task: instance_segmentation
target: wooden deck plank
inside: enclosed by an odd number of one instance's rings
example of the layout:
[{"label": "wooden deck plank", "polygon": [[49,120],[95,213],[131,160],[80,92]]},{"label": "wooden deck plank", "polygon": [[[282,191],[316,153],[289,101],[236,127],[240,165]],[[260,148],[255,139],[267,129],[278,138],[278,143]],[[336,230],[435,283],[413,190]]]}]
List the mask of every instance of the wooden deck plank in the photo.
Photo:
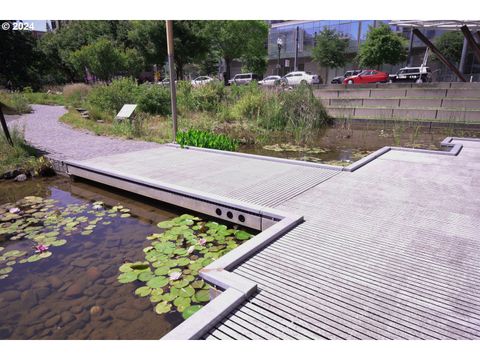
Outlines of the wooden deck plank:
[{"label": "wooden deck plank", "polygon": [[[278,287],[284,293],[289,291],[288,295],[283,298],[292,298],[316,306],[326,304],[331,307],[336,305],[339,309],[344,308],[349,309],[353,312],[357,311],[359,315],[353,317],[357,318],[362,313],[374,322],[380,322],[376,326],[388,325],[393,332],[397,327],[405,332],[407,336],[414,333],[419,338],[427,337],[436,338],[451,338],[451,333],[456,331],[451,323],[446,324],[435,317],[428,317],[427,314],[407,310],[377,293],[372,293],[365,289],[363,293],[343,286],[327,286],[316,280],[312,284],[308,281],[304,281],[301,289],[292,286],[292,281],[297,279],[275,277],[275,282],[272,277],[254,276],[258,268],[249,269],[245,268],[239,273],[251,279],[256,279],[263,290],[270,292],[279,292],[271,286]],[[345,319],[346,311],[340,317]],[[462,335],[463,331],[456,332]]]},{"label": "wooden deck plank", "polygon": [[[366,259],[364,265],[361,262],[355,263],[351,257],[347,262],[344,257],[332,257],[328,252],[318,251],[314,253],[323,261],[311,259],[312,270],[317,271],[322,268],[329,269],[337,269],[343,273],[348,273],[352,274],[352,279],[358,277],[365,281],[373,283],[379,287],[385,286],[399,292],[404,293],[413,298],[421,298],[429,302],[437,303],[440,307],[446,305],[450,308],[453,299],[455,303],[454,307],[461,312],[465,311],[470,315],[475,315],[480,320],[480,307],[475,299],[475,295],[469,295],[468,291],[463,291],[459,288],[443,289],[428,282],[412,279],[410,272],[406,271],[399,273],[392,269],[388,269],[380,272],[378,267],[369,265]],[[272,251],[279,250],[271,255],[281,257],[287,252],[292,250],[293,247],[278,243],[271,246]],[[293,260],[297,262],[297,266],[310,264],[307,258],[301,255],[302,245],[298,244],[295,248],[299,253],[297,257],[287,257],[286,260]],[[305,256],[315,251],[310,247],[305,247]]]}]

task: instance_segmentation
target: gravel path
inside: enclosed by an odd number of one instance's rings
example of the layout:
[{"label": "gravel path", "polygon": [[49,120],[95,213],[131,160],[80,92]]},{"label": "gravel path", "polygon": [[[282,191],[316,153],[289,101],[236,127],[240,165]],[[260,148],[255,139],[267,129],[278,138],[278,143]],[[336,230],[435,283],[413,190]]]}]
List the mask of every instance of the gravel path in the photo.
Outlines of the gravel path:
[{"label": "gravel path", "polygon": [[63,106],[32,105],[34,112],[17,117],[6,117],[10,128],[17,126],[25,130],[25,138],[31,145],[40,150],[45,152],[52,158],[58,160],[72,159],[81,160],[102,156],[122,153],[152,148],[161,146],[160,144],[149,142],[121,139],[102,136],[98,136],[88,131],[75,129],[57,120],[68,111]]}]

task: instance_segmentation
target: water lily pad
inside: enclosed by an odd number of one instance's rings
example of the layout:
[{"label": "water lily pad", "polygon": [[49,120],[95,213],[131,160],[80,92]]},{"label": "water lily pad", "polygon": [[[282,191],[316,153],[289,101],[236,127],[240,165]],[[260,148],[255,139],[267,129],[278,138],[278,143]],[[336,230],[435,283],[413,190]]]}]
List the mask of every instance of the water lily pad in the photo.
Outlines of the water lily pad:
[{"label": "water lily pad", "polygon": [[119,275],[117,278],[120,283],[129,283],[137,280],[137,273],[136,273],[132,271],[128,272],[125,272]]},{"label": "water lily pad", "polygon": [[162,221],[164,222],[159,222],[157,225],[159,228],[168,229],[174,226],[175,224],[174,222],[170,221]]},{"label": "water lily pad", "polygon": [[149,295],[152,291],[152,289],[147,286],[143,286],[143,287],[138,288],[135,290],[135,294],[141,297],[145,297]]},{"label": "water lily pad", "polygon": [[188,297],[188,298],[192,297],[195,293],[195,289],[190,285],[183,287],[179,289],[179,296],[182,297]]},{"label": "water lily pad", "polygon": [[134,270],[131,267],[132,264],[130,263],[126,263],[124,264],[119,267],[119,271],[124,273],[126,272],[130,272]]},{"label": "water lily pad", "polygon": [[155,312],[158,314],[168,313],[171,309],[172,305],[169,303],[165,301],[162,301],[155,306]]},{"label": "water lily pad", "polygon": [[58,240],[51,242],[51,245],[56,247],[61,246],[67,243],[67,241],[63,239],[59,240]]},{"label": "water lily pad", "polygon": [[147,282],[148,281],[154,277],[154,274],[150,271],[142,271],[138,276],[138,280],[139,280],[143,282]]},{"label": "water lily pad", "polygon": [[195,299],[199,302],[206,302],[210,301],[210,291],[208,290],[202,289],[204,290],[200,290],[195,293]]},{"label": "water lily pad", "polygon": [[0,268],[0,275],[4,275],[9,273],[14,270],[13,269],[13,268],[9,266],[8,267],[2,268]]},{"label": "water lily pad", "polygon": [[[163,297],[163,300],[171,302],[172,301],[178,297],[178,293],[172,292],[171,290],[171,292],[163,294],[162,299]],[[174,289],[176,288],[171,288]]]},{"label": "water lily pad", "polygon": [[35,262],[39,260],[41,260],[41,257],[40,259],[39,254],[34,254],[36,255],[33,255],[28,258],[27,257],[27,262]]},{"label": "water lily pad", "polygon": [[184,311],[187,307],[191,305],[191,301],[190,298],[184,297],[177,297],[173,302],[179,312],[180,312]]},{"label": "water lily pad", "polygon": [[203,287],[205,283],[204,280],[200,279],[200,280],[195,281],[191,284],[193,288],[198,289],[202,288]]},{"label": "water lily pad", "polygon": [[90,230],[86,231],[82,231],[81,234],[81,235],[86,236],[91,235],[92,233],[92,231]]},{"label": "water lily pad", "polygon": [[246,231],[240,230],[235,233],[235,237],[239,240],[247,240],[251,238],[253,236]]},{"label": "water lily pad", "polygon": [[201,309],[203,307],[200,305],[193,305],[184,309],[183,313],[182,311],[182,316],[184,319],[188,319],[190,317],[195,313]]},{"label": "water lily pad", "polygon": [[159,288],[163,287],[167,285],[169,281],[165,276],[157,276],[151,279],[147,282],[147,286],[151,287],[152,288]]},{"label": "water lily pad", "polygon": [[173,281],[172,280],[171,285],[179,289],[184,287],[188,286],[189,282],[187,280],[183,279],[178,281]]},{"label": "water lily pad", "polygon": [[163,266],[156,268],[155,273],[157,275],[167,275],[170,270],[170,268],[166,266]]},{"label": "water lily pad", "polygon": [[127,218],[132,216],[128,213],[125,213],[120,216],[122,218]]}]

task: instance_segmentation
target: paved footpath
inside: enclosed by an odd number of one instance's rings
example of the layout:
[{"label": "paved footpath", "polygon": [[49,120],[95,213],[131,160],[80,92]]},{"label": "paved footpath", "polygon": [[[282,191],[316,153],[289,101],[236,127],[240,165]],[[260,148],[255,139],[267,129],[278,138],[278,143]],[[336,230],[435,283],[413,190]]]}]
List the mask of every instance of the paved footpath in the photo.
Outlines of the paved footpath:
[{"label": "paved footpath", "polygon": [[60,117],[68,111],[62,106],[32,105],[34,112],[20,116],[7,116],[7,120],[10,128],[17,127],[24,129],[26,139],[31,145],[40,150],[45,152],[52,158],[58,160],[73,159],[82,160],[100,156],[116,154],[158,147],[160,144],[149,142],[131,140],[102,136],[98,136],[91,132],[84,130],[77,130],[59,121]]}]

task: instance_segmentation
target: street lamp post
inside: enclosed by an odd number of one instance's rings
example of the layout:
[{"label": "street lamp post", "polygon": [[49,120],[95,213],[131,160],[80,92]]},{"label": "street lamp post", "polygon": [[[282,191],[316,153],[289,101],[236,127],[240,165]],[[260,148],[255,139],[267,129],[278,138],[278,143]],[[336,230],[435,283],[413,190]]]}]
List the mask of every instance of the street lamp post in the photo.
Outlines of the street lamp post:
[{"label": "street lamp post", "polygon": [[283,44],[283,40],[279,37],[277,40],[278,54],[277,72],[277,75],[280,75],[280,71],[281,67],[280,62],[280,55]]}]

